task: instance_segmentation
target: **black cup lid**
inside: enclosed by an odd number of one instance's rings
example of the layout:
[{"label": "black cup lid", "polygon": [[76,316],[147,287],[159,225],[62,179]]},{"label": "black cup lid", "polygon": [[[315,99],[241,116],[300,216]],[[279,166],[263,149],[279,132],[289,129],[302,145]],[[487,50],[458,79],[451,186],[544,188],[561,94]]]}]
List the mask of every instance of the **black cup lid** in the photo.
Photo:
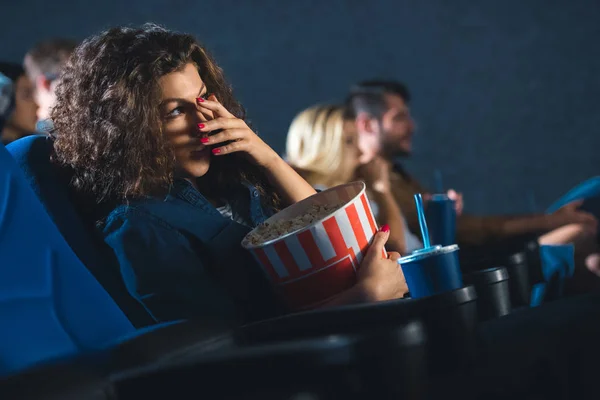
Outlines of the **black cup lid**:
[{"label": "black cup lid", "polygon": [[[474,286],[466,286],[459,289],[431,296],[415,299],[410,299],[404,300],[409,302],[413,308],[419,312],[426,309],[438,309],[456,306],[476,300],[477,296]],[[391,302],[383,302],[382,304],[389,303]]]},{"label": "black cup lid", "polygon": [[465,281],[476,286],[482,284],[489,284],[503,281],[509,279],[509,275],[507,269],[503,267],[496,267],[474,272],[470,274],[465,276]]}]

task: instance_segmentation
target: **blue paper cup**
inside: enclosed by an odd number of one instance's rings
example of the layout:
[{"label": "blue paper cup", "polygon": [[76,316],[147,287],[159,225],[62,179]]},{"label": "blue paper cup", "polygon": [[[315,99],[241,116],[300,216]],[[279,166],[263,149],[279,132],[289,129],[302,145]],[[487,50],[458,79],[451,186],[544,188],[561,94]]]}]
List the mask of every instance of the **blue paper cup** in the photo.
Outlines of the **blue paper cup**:
[{"label": "blue paper cup", "polygon": [[458,257],[458,246],[454,244],[449,246],[435,246],[431,248],[416,251],[409,255],[401,258],[398,261],[402,269],[412,298],[418,298],[430,296],[454,290],[463,287],[462,273],[460,267]]},{"label": "blue paper cup", "polygon": [[450,199],[445,194],[434,194],[427,204],[425,210],[425,216],[429,230],[430,241],[432,245],[448,246],[455,243],[456,229],[456,220],[455,201]]}]

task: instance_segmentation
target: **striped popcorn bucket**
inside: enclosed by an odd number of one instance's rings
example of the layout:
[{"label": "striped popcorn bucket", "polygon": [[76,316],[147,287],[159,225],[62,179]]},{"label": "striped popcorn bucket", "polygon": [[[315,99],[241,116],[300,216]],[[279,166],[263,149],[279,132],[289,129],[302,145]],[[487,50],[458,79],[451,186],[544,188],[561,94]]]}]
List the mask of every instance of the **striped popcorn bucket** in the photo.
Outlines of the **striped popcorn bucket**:
[{"label": "striped popcorn bucket", "polygon": [[285,209],[268,219],[266,223],[272,224],[277,221],[288,220],[304,215],[315,205],[342,205],[340,208],[323,218],[273,240],[259,244],[251,244],[246,236],[241,245],[248,250],[262,267],[270,279],[276,291],[290,310],[299,310],[313,308],[353,286],[356,282],[356,272],[377,229],[376,223],[365,190],[365,183],[355,182],[332,188],[314,195]]}]

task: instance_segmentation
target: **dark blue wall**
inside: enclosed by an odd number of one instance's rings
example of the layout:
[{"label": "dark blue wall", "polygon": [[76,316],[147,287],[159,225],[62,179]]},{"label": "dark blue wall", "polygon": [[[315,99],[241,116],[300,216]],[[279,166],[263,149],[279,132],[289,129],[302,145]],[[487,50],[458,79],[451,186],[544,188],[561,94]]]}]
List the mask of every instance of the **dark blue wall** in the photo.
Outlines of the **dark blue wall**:
[{"label": "dark blue wall", "polygon": [[237,0],[189,1],[130,0],[126,1],[26,0],[1,2],[0,57],[19,61],[28,47],[42,37],[58,35],[81,38],[115,24],[155,21],[174,29],[195,33],[212,51],[223,66],[260,133],[278,150],[282,152],[288,123],[297,111],[314,103],[339,100],[353,81],[376,76],[403,79],[414,92],[413,112],[419,124],[415,155],[408,166],[425,183],[432,186],[434,169],[442,170],[445,184],[464,191],[469,212],[510,212],[529,211],[535,201],[539,210],[577,182],[600,172],[596,156],[600,147],[600,0],[551,1],[547,0],[496,1],[438,0],[371,1],[281,0],[247,1]]}]

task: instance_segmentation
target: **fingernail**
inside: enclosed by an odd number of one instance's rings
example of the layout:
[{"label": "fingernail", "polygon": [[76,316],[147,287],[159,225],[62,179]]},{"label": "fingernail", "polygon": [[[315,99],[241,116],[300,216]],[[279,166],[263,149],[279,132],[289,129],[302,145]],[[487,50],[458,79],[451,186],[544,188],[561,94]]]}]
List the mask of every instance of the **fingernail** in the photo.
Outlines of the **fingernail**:
[{"label": "fingernail", "polygon": [[201,103],[205,101],[204,98],[200,97],[199,97],[195,99],[197,100],[197,102]]},{"label": "fingernail", "polygon": [[386,224],[382,226],[381,229],[382,232],[386,233],[390,231],[390,228],[388,224]]},{"label": "fingernail", "polygon": [[202,129],[206,126],[204,125],[206,124],[201,123],[197,124],[197,125],[199,129]]},{"label": "fingernail", "polygon": [[215,149],[214,150],[213,148],[212,153],[216,155],[216,154],[220,154],[221,153],[221,149],[217,148]]},{"label": "fingernail", "polygon": [[201,141],[201,143],[205,144],[209,142],[210,139],[208,137],[204,137],[200,139]]}]

